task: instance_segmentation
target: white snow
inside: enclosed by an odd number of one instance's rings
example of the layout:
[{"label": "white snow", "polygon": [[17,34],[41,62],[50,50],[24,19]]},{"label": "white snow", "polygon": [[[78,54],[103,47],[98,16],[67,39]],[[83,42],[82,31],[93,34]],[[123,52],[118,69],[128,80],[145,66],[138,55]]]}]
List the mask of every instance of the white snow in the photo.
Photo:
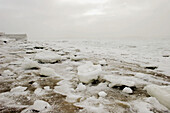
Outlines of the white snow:
[{"label": "white snow", "polygon": [[41,62],[48,63],[52,63],[58,61],[62,60],[61,59],[61,56],[53,52],[46,51],[42,51],[44,52],[37,53],[35,57],[33,58],[36,60],[40,61]]},{"label": "white snow", "polygon": [[131,88],[127,87],[125,87],[122,91],[122,92],[130,94],[134,92],[133,91]]},{"label": "white snow", "polygon": [[147,86],[143,89],[147,90],[147,93],[152,96],[156,98],[159,102],[165,106],[170,109],[170,86],[163,86],[153,85],[149,85]]},{"label": "white snow", "polygon": [[106,97],[107,95],[108,94],[103,91],[102,91],[97,94],[101,97]]},{"label": "white snow", "polygon": [[88,83],[92,81],[93,80],[97,80],[99,76],[102,71],[102,70],[100,65],[93,65],[93,63],[91,62],[87,62],[86,64],[82,65],[77,68],[78,72],[78,77],[80,81],[84,83]]}]

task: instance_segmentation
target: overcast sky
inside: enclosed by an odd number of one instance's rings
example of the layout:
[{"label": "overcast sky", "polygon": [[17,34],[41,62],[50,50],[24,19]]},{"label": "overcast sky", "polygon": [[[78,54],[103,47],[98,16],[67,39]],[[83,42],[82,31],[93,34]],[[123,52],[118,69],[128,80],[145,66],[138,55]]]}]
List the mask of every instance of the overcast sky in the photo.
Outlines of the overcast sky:
[{"label": "overcast sky", "polygon": [[104,38],[127,37],[157,37],[170,36],[170,0],[0,0],[0,31],[8,33],[27,33],[28,37],[33,40],[48,39],[52,40],[62,38],[87,38],[91,39],[96,38]]}]

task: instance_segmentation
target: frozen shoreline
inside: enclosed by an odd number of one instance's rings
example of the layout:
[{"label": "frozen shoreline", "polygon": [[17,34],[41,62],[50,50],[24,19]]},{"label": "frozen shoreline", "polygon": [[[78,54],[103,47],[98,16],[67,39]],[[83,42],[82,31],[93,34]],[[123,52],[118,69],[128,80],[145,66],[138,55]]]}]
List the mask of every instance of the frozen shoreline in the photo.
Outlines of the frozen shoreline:
[{"label": "frozen shoreline", "polygon": [[[131,43],[125,42],[116,42],[84,41],[59,41],[48,43],[50,42],[33,42],[29,41],[27,42],[9,42],[9,43],[0,45],[1,64],[0,77],[0,88],[1,86],[0,95],[0,106],[4,106],[4,109],[0,109],[2,112],[8,109],[15,108],[21,111],[26,108],[33,109],[28,106],[32,106],[35,100],[43,100],[47,102],[51,105],[50,110],[54,112],[85,112],[89,113],[94,112],[98,113],[109,112],[125,112],[136,113],[145,112],[149,113],[156,112],[170,112],[167,108],[160,104],[158,100],[154,97],[149,97],[146,90],[142,90],[146,85],[170,86],[170,69],[169,71],[170,63],[170,47],[168,43],[159,41],[143,43],[135,41]],[[85,64],[88,61],[92,62],[93,65],[82,67],[89,69],[84,72],[90,72],[91,76],[98,74],[97,76],[88,79],[88,82],[81,84],[82,80],[78,78],[87,74],[82,74],[83,70],[79,71],[82,73],[78,77],[78,67]],[[91,70],[94,65],[101,65],[102,71],[94,72],[98,67]],[[121,91],[126,87],[131,88],[132,92],[128,89]],[[19,86],[23,86],[17,89],[12,89]],[[38,110],[42,111],[39,107]],[[92,82],[93,79],[97,79]]]}]

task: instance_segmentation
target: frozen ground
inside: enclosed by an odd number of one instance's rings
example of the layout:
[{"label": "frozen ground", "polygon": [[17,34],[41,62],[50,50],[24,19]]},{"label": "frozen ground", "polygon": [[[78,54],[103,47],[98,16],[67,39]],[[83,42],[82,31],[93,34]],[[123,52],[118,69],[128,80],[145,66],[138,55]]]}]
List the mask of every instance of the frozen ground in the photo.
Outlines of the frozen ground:
[{"label": "frozen ground", "polygon": [[170,44],[170,39],[166,39],[162,40],[144,40],[133,40],[91,41],[66,41],[44,42],[29,41],[27,42],[15,42],[1,43],[0,46],[0,113],[6,113],[15,112],[30,113],[39,112],[44,113],[48,112],[57,113],[170,113]]}]

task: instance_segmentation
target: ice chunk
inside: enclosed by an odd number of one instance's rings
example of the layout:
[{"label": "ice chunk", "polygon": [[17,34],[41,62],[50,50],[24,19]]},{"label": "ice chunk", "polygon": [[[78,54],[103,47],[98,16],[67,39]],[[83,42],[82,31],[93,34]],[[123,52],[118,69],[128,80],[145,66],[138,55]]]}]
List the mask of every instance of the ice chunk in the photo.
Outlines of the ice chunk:
[{"label": "ice chunk", "polygon": [[61,56],[52,52],[40,52],[39,54],[38,52],[34,58],[40,62],[47,63],[53,63],[57,61],[60,61],[61,60]]},{"label": "ice chunk", "polygon": [[86,86],[81,83],[80,82],[76,89],[76,91],[82,91],[86,90]]},{"label": "ice chunk", "polygon": [[7,76],[11,76],[15,74],[9,70],[4,70],[2,75]]},{"label": "ice chunk", "polygon": [[135,82],[130,80],[130,78],[117,76],[111,75],[106,75],[102,78],[105,80],[106,80],[110,82],[109,87],[120,86],[124,85],[127,86],[132,87],[130,86],[135,86]]},{"label": "ice chunk", "polygon": [[47,91],[52,91],[52,89],[50,89],[50,86],[46,86],[43,88]]},{"label": "ice chunk", "polygon": [[122,91],[122,92],[130,94],[131,93],[133,93],[133,90],[131,88],[127,87],[125,87]]},{"label": "ice chunk", "polygon": [[57,75],[54,69],[45,67],[42,67],[40,70],[40,74],[39,72],[40,75],[49,76],[57,76]]},{"label": "ice chunk", "polygon": [[74,55],[76,56],[72,56],[69,58],[73,61],[79,61],[84,59],[86,58],[82,56],[78,56]]},{"label": "ice chunk", "polygon": [[99,61],[99,64],[102,66],[107,66],[108,65],[106,61],[107,60],[103,60]]},{"label": "ice chunk", "polygon": [[87,63],[78,67],[78,77],[80,81],[84,83],[88,83],[92,81],[93,80],[97,80],[99,75],[102,71],[101,66],[99,65],[93,65],[93,63],[91,62],[87,62]]},{"label": "ice chunk", "polygon": [[28,88],[26,87],[19,86],[14,88],[13,88],[9,91],[12,92],[23,92]]},{"label": "ice chunk", "polygon": [[41,88],[37,88],[34,92],[34,94],[38,95],[39,96],[43,95],[44,93],[45,95],[45,91]]},{"label": "ice chunk", "polygon": [[24,110],[20,113],[29,113],[27,112],[31,113],[29,112],[35,112],[33,111],[38,112],[45,113],[51,110],[51,108],[52,108],[50,104],[42,100],[36,100],[33,105],[29,107],[25,110]]},{"label": "ice chunk", "polygon": [[167,108],[161,104],[159,102],[155,97],[150,97],[146,99],[146,102],[150,103],[152,106],[158,110],[163,112],[164,111],[168,111],[168,108]]},{"label": "ice chunk", "polygon": [[67,95],[66,100],[68,102],[69,102],[73,103],[78,101],[81,97],[82,96],[76,95]]},{"label": "ice chunk", "polygon": [[131,102],[131,106],[133,106],[132,109],[133,110],[137,112],[135,113],[153,113],[153,111],[151,111],[152,106],[148,103],[146,102],[144,102],[140,100],[135,100]]},{"label": "ice chunk", "polygon": [[39,68],[39,66],[38,62],[30,60],[31,59],[25,59],[24,64],[23,62],[23,67],[24,69],[28,69]]},{"label": "ice chunk", "polygon": [[108,94],[103,91],[102,91],[97,94],[101,97],[103,97],[108,96],[106,95]]},{"label": "ice chunk", "polygon": [[147,90],[147,93],[152,96],[156,98],[159,102],[165,106],[170,109],[170,86],[163,86],[153,85],[149,85],[147,86],[143,89]]},{"label": "ice chunk", "polygon": [[19,87],[12,88],[10,91],[11,94],[16,95],[25,95],[29,92],[25,91],[27,89],[27,87],[17,86]]}]

